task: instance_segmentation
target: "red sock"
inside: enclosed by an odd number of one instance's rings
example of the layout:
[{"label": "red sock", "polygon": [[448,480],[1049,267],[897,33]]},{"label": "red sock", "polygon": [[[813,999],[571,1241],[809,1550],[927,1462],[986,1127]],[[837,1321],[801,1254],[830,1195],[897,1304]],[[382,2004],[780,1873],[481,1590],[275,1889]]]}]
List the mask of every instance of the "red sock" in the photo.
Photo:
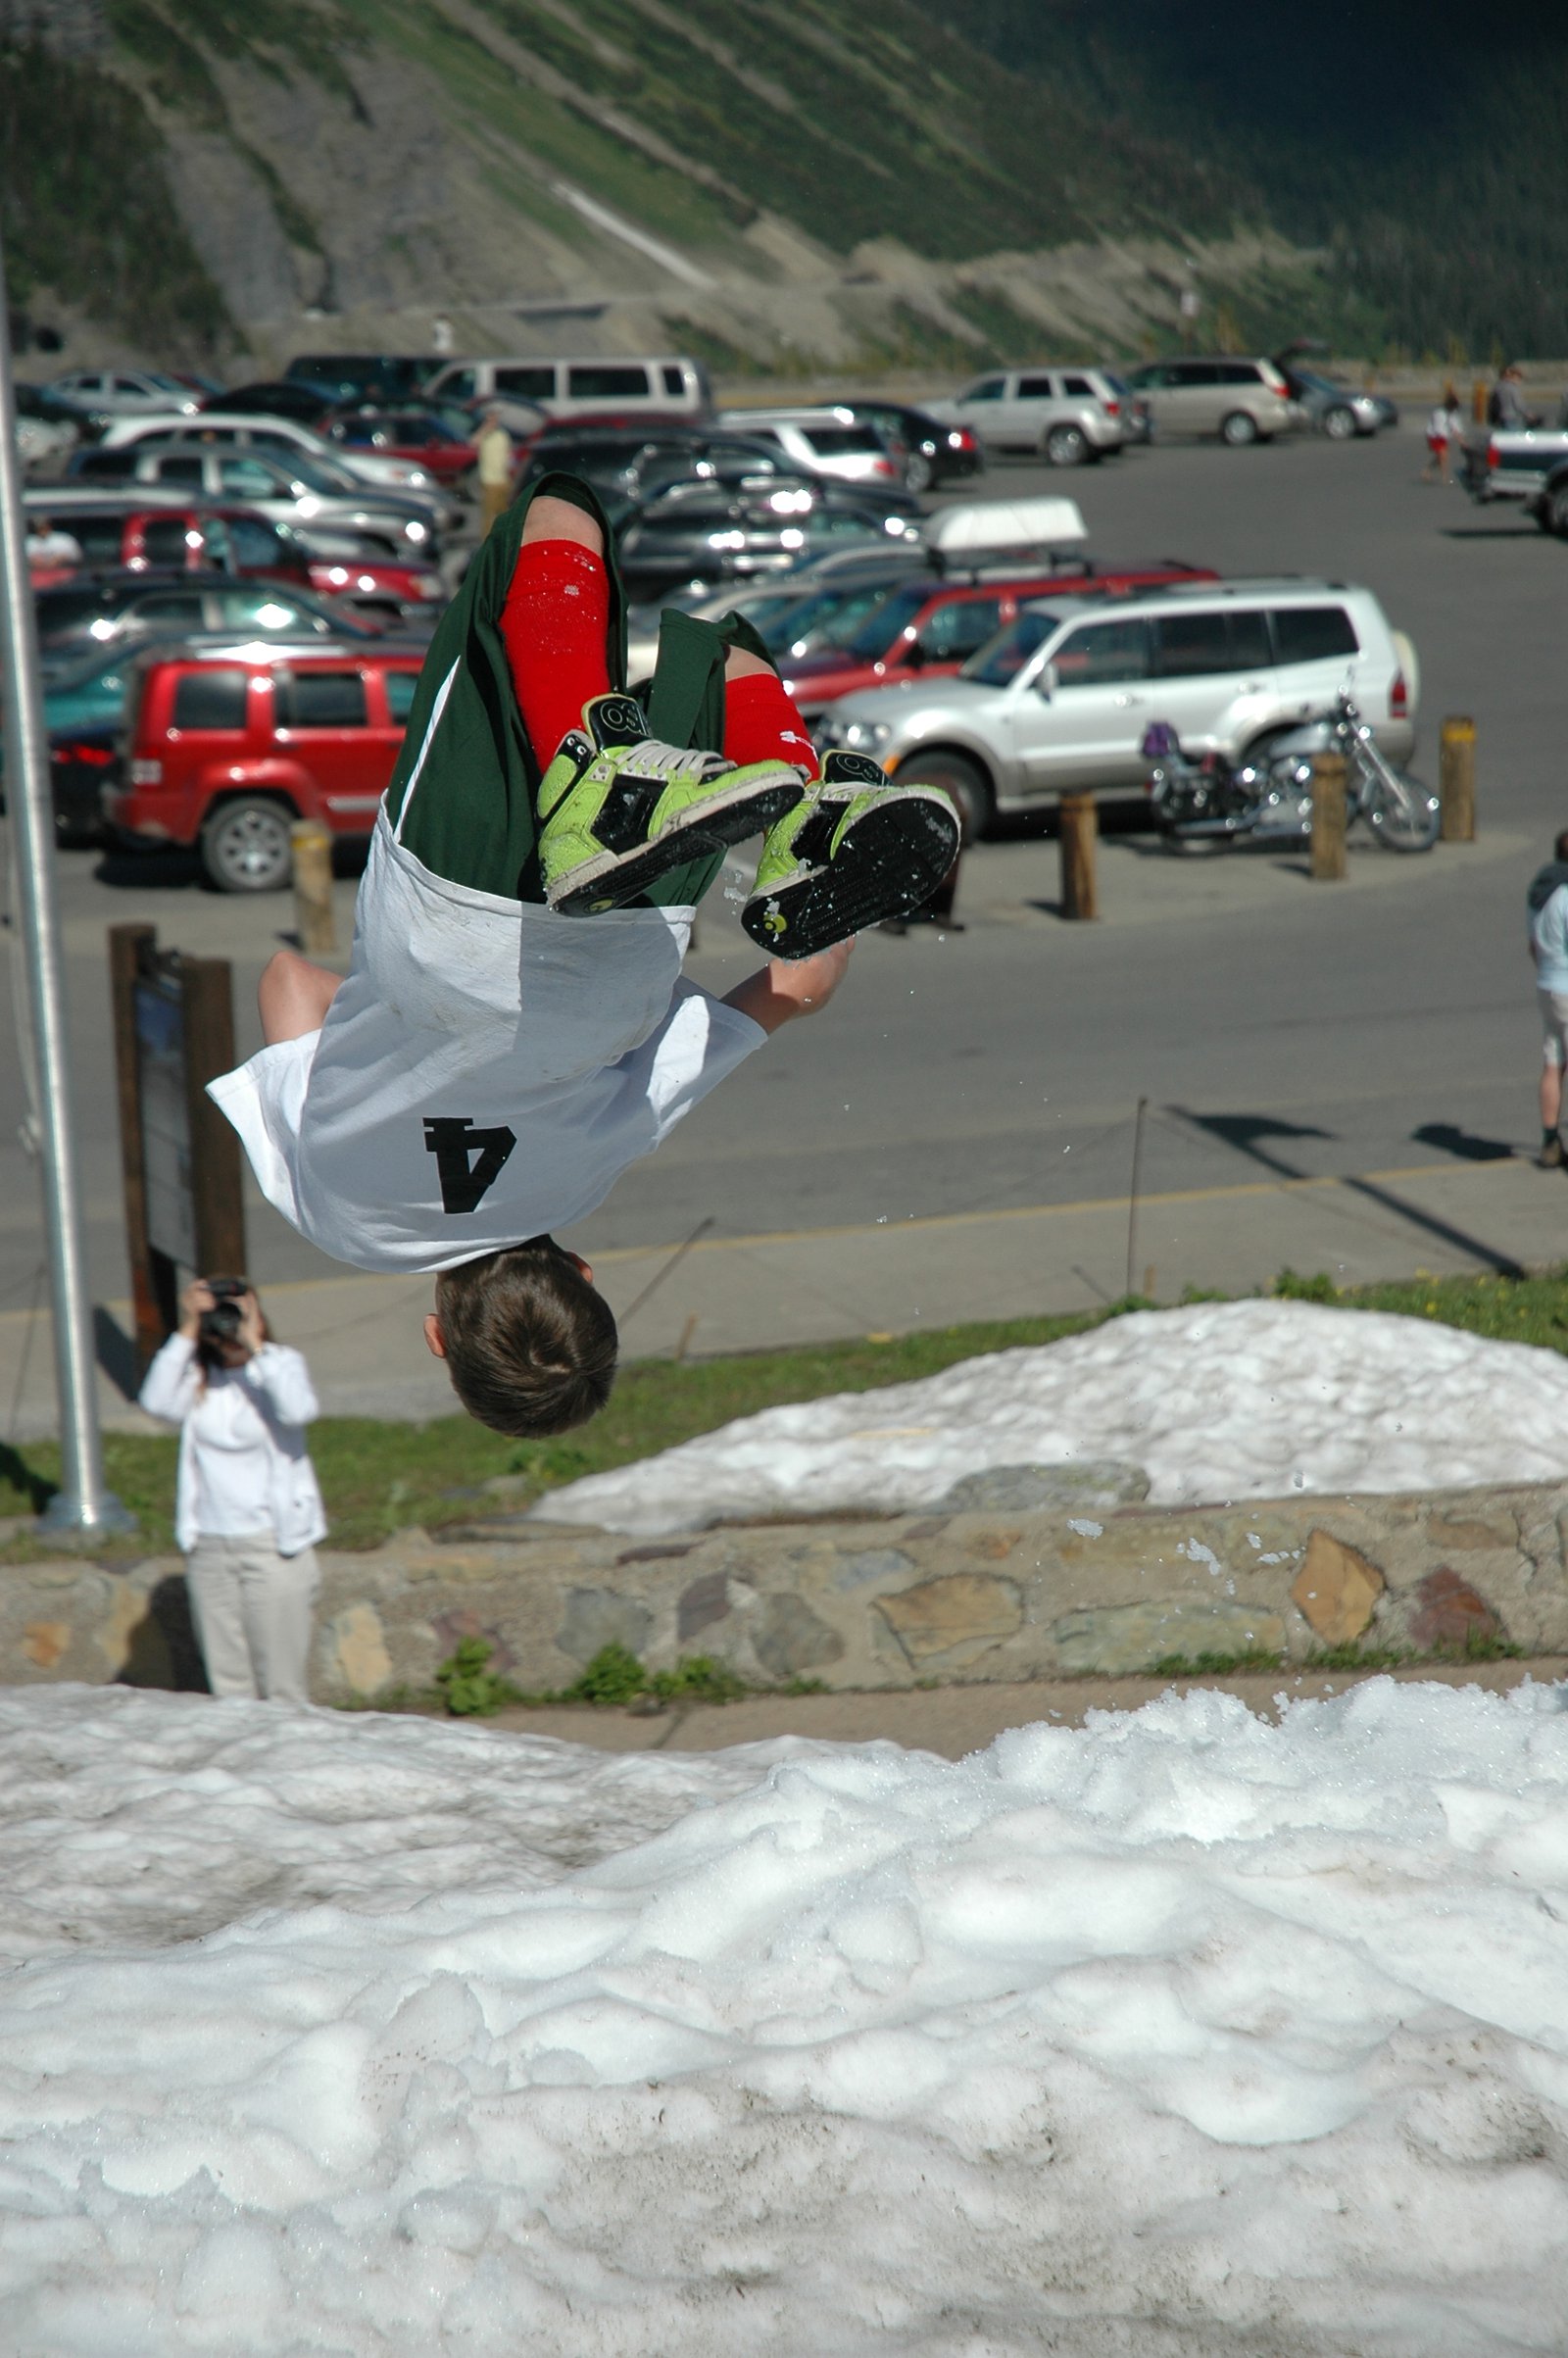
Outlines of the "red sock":
[{"label": "red sock", "polygon": [[541,539],[521,546],[499,625],[510,662],[514,692],[539,769],[547,768],[567,730],[580,727],[583,704],[611,689],[607,654],[610,602],[609,576],[600,555],[570,540]]},{"label": "red sock", "polygon": [[819,762],[805,722],[776,674],[767,670],[725,682],[725,724],[723,753],[728,760],[742,766],[767,760],[783,760],[804,769],[811,779],[819,775]]}]

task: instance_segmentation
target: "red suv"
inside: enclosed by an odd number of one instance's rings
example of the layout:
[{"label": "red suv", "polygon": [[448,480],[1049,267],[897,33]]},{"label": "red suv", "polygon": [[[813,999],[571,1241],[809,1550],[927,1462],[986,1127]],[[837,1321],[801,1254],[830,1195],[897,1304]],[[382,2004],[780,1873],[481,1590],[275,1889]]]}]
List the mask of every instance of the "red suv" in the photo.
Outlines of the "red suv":
[{"label": "red suv", "polygon": [[104,814],[114,829],[143,843],[196,846],[211,884],[226,892],[254,892],[284,887],[291,878],[290,825],[298,818],[319,819],[337,836],[368,835],[402,741],[424,653],[418,646],[323,647],[320,642],[262,647],[253,642],[147,661],[127,699],[129,718],[120,778],[104,790]]},{"label": "red suv", "polygon": [[1104,567],[1075,562],[1055,570],[917,578],[902,583],[863,618],[841,646],[830,645],[786,663],[784,685],[806,718],[814,721],[836,699],[862,689],[897,685],[915,677],[951,675],[1015,615],[1020,604],[1047,594],[1111,593],[1155,586],[1172,580],[1217,578],[1212,569],[1166,561],[1150,566]]}]

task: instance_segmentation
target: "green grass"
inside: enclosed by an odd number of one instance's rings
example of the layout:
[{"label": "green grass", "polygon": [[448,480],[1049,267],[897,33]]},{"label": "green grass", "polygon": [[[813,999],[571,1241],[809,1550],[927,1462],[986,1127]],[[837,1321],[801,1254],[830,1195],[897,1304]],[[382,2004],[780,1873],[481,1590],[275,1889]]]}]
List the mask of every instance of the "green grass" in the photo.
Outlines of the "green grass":
[{"label": "green grass", "polygon": [[[493,1434],[460,1414],[421,1425],[327,1417],[312,1428],[311,1444],[336,1549],[371,1548],[411,1525],[435,1530],[523,1508],[564,1482],[630,1462],[772,1405],[916,1380],[983,1352],[1050,1343],[1091,1329],[1114,1314],[1153,1306],[1134,1296],[1092,1314],[1033,1317],[703,1360],[633,1362],[622,1370],[609,1408],[592,1424],[558,1440],[525,1445]],[[1328,1275],[1282,1272],[1273,1292],[1352,1310],[1384,1310],[1450,1325],[1479,1335],[1568,1352],[1568,1267],[1521,1279],[1468,1275],[1338,1291]],[[137,1518],[136,1532],[96,1551],[122,1561],[173,1550],[172,1511],[177,1447],[176,1437],[107,1434],[104,1443],[108,1483]],[[0,1517],[35,1514],[54,1492],[60,1466],[56,1444],[0,1449]],[[54,1544],[24,1530],[0,1544],[0,1561],[25,1561],[53,1552]],[[484,1486],[506,1477],[501,1496]]]}]

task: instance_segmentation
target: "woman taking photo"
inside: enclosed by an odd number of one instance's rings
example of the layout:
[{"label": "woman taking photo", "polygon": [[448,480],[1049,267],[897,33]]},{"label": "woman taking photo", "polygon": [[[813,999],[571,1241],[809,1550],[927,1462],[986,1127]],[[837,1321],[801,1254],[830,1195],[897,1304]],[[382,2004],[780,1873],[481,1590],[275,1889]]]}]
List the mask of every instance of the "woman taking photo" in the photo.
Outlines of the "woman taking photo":
[{"label": "woman taking photo", "polygon": [[314,1546],[326,1532],[320,1497],[303,1430],[318,1410],[303,1354],[273,1342],[248,1280],[217,1278],[194,1282],[182,1295],[180,1325],[154,1358],[140,1392],[140,1404],[151,1414],[181,1427],[176,1495],[176,1538],[187,1558],[187,1580],[195,1627],[213,1695],[306,1704],[314,1604],[320,1578]]}]

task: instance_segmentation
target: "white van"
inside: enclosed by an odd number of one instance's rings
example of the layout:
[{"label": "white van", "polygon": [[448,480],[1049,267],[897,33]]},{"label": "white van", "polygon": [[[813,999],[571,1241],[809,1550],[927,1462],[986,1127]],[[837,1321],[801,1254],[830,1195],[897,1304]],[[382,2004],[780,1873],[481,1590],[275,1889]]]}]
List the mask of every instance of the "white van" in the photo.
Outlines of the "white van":
[{"label": "white van", "polygon": [[460,402],[496,398],[527,401],[554,417],[568,418],[590,413],[647,411],[666,416],[705,417],[711,413],[711,391],[706,371],[698,362],[679,356],[633,359],[602,356],[587,358],[494,358],[455,361],[438,369],[425,388],[431,397]]}]

